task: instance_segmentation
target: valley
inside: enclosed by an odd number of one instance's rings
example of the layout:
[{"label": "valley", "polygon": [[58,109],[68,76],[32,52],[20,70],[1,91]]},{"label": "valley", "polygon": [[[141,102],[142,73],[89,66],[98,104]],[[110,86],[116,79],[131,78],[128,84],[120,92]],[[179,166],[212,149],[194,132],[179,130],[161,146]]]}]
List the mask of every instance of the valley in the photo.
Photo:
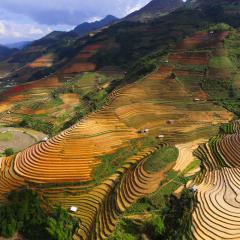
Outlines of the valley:
[{"label": "valley", "polygon": [[[17,232],[30,239],[48,238],[53,239],[97,240],[192,239],[240,239],[238,222],[239,206],[238,168],[239,122],[239,55],[240,32],[228,18],[230,12],[226,11],[222,21],[217,21],[206,9],[206,2],[193,3],[189,1],[170,12],[143,22],[126,20],[95,30],[94,34],[77,36],[75,32],[55,32],[15,53],[0,63],[1,83],[4,87],[0,99],[0,150],[2,154],[0,161],[0,214],[5,220],[0,227],[0,235],[7,239]],[[14,223],[10,215],[20,216],[16,209],[9,214],[6,209],[19,198],[26,199],[26,210],[32,200],[37,211],[28,211],[20,221],[29,224],[27,215],[35,216],[39,223],[35,223],[29,232],[22,226]],[[226,7],[226,1],[221,1],[221,6]],[[42,232],[36,230],[39,226],[43,228]],[[15,150],[9,155],[7,149]],[[63,237],[62,228],[68,236]]]}]

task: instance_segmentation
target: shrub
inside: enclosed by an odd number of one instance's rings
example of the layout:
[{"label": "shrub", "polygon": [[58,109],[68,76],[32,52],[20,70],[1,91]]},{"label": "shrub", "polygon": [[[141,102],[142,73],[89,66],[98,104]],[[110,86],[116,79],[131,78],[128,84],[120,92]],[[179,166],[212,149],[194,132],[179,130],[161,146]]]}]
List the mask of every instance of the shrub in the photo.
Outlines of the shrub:
[{"label": "shrub", "polygon": [[60,207],[58,207],[55,211],[52,217],[48,217],[47,222],[47,231],[50,235],[53,240],[68,240],[72,239],[73,234],[75,229],[76,229],[77,225],[78,224],[77,219],[73,218],[64,210]]},{"label": "shrub", "polygon": [[210,26],[209,30],[216,31],[214,30],[219,31],[229,31],[234,29],[229,25],[225,23],[220,23]]},{"label": "shrub", "polygon": [[150,239],[155,240],[159,239],[161,238],[163,234],[165,229],[164,220],[161,216],[155,215],[154,214],[150,221],[146,221],[144,225],[145,231],[150,238]]},{"label": "shrub", "polygon": [[10,156],[14,154],[14,150],[12,148],[8,148],[4,150],[4,154],[7,156]]},{"label": "shrub", "polygon": [[30,116],[25,116],[20,123],[11,126],[15,127],[25,127],[33,129],[39,131],[43,132],[51,136],[55,134],[56,133],[56,129],[55,129],[53,124],[49,122],[43,121],[44,120],[34,118]]},{"label": "shrub", "polygon": [[9,194],[8,199],[8,204],[0,206],[0,236],[3,236],[4,238],[8,238],[12,237],[15,233],[19,232],[25,237],[30,240],[46,240],[44,239],[53,240],[70,240],[77,226],[77,220],[71,217],[66,211],[59,207],[51,210],[48,214],[43,210],[42,205],[41,199],[37,193],[27,189],[25,189],[18,192],[13,192]]},{"label": "shrub", "polygon": [[165,230],[163,236],[167,236],[166,237],[161,239],[174,240],[181,240],[185,238],[189,233],[190,228],[191,224],[191,215],[193,207],[193,193],[188,190],[185,190],[182,194],[181,198],[179,199],[174,196],[171,196],[162,214],[164,221]]}]

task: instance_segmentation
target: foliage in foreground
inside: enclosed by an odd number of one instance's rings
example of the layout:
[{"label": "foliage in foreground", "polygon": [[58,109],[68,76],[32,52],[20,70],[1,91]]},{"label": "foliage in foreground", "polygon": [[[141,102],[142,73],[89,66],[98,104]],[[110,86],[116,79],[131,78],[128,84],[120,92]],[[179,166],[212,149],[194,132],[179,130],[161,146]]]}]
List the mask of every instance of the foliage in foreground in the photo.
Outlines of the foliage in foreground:
[{"label": "foliage in foreground", "polygon": [[157,240],[181,240],[190,239],[191,237],[189,236],[191,224],[191,215],[193,208],[193,194],[190,190],[185,190],[182,194],[181,198],[179,199],[174,196],[170,196],[166,201],[165,207],[159,212],[153,212],[152,217],[144,222],[140,222],[135,220],[127,219],[122,220],[118,226],[114,235],[109,239],[114,240],[121,240],[125,239],[132,240],[146,239]]},{"label": "foliage in foreground", "polygon": [[66,211],[61,208],[57,208],[48,213],[44,211],[41,205],[41,201],[37,193],[26,189],[19,192],[13,192],[9,194],[8,199],[8,203],[0,206],[0,236],[6,238],[10,238],[15,234],[19,232],[25,237],[30,240],[46,240],[44,239],[53,240],[68,240],[72,239],[72,235],[77,225],[77,221],[69,215]]},{"label": "foliage in foreground", "polygon": [[180,199],[176,198],[175,196],[171,196],[162,214],[164,218],[164,222],[165,228],[164,235],[167,236],[167,239],[172,240],[181,240],[187,238],[188,235],[190,231],[191,221],[191,216],[193,208],[193,194],[194,193],[189,190],[185,190],[182,194]]}]

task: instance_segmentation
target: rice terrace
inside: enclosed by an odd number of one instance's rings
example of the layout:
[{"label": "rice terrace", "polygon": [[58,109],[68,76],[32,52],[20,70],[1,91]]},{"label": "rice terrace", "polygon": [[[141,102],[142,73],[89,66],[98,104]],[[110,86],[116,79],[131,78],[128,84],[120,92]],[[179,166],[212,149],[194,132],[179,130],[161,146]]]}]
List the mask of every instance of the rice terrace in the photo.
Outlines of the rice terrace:
[{"label": "rice terrace", "polygon": [[[160,0],[130,1],[122,0],[112,3],[91,0],[81,5],[76,1],[59,0],[58,7],[45,0],[41,3],[24,1],[25,9],[15,0],[10,5],[4,0],[0,5],[0,10],[5,13],[0,23],[0,233],[0,239],[26,240],[201,240],[240,239],[240,82],[240,4],[238,0]],[[21,22],[15,22],[19,15],[23,16]],[[94,16],[107,16],[100,20]],[[58,28],[62,31],[51,31]]]}]

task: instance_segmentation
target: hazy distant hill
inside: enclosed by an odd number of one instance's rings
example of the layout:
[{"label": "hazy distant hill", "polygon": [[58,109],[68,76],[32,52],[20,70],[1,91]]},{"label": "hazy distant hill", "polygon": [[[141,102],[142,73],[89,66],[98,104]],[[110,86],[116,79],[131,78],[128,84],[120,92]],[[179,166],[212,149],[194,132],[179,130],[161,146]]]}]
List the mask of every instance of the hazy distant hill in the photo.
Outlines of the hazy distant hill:
[{"label": "hazy distant hill", "polygon": [[1,61],[7,58],[12,54],[18,51],[16,50],[18,49],[11,49],[5,46],[1,45],[0,46],[0,61]]},{"label": "hazy distant hill", "polygon": [[79,34],[79,35],[83,35],[92,31],[94,31],[101,28],[109,25],[117,21],[119,19],[114,16],[110,15],[108,15],[103,19],[99,21],[91,22],[92,23],[85,22],[77,26],[73,31]]},{"label": "hazy distant hill", "polygon": [[28,45],[31,44],[32,41],[20,41],[22,42],[18,42],[4,45],[7,47],[13,49],[13,48],[18,49],[22,49]]},{"label": "hazy distant hill", "polygon": [[141,9],[135,12],[134,12],[125,18],[126,20],[135,21],[139,21],[143,22],[146,21],[159,17],[171,12],[184,5],[184,2],[181,0],[153,0]]}]

